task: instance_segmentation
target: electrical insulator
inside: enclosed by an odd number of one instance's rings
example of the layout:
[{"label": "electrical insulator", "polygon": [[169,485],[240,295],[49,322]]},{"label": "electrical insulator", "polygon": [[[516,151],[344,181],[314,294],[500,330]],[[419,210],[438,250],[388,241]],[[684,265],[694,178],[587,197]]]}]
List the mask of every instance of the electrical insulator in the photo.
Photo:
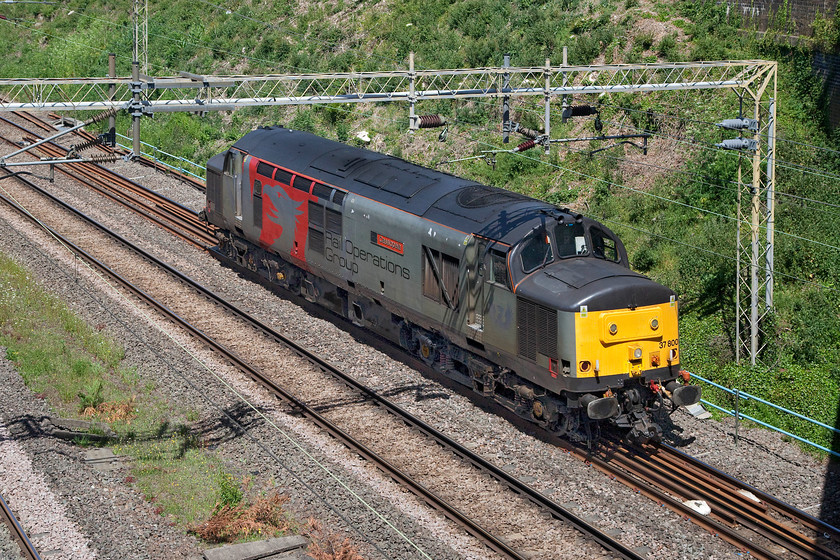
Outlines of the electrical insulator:
[{"label": "electrical insulator", "polygon": [[93,124],[117,115],[117,111],[115,108],[111,108],[91,118],[84,124],[88,125]]},{"label": "electrical insulator", "polygon": [[756,151],[757,147],[757,141],[750,139],[739,138],[735,139],[727,139],[715,145],[717,147],[730,150],[743,150]]},{"label": "electrical insulator", "polygon": [[71,151],[75,152],[79,152],[97,145],[102,144],[103,140],[101,137],[99,137],[92,139],[88,140],[79,144],[71,145]]},{"label": "electrical insulator", "polygon": [[422,129],[427,128],[441,127],[446,125],[446,118],[438,114],[433,114],[431,115],[421,115],[418,117],[419,121],[418,127]]},{"label": "electrical insulator", "polygon": [[117,154],[102,154],[100,155],[94,155],[86,158],[86,162],[97,163],[110,163],[117,162],[118,158]]},{"label": "electrical insulator", "polygon": [[572,117],[583,116],[587,116],[600,113],[597,109],[589,105],[583,105],[581,106],[570,106],[563,109],[562,116],[562,120],[564,121]]},{"label": "electrical insulator", "polygon": [[532,148],[536,146],[536,141],[532,139],[521,143],[512,150],[514,152],[522,152]]},{"label": "electrical insulator", "polygon": [[754,119],[740,117],[732,119],[726,119],[715,125],[726,129],[737,130],[750,130],[754,132],[758,130],[758,121]]},{"label": "electrical insulator", "polygon": [[535,139],[539,136],[539,132],[535,130],[526,127],[518,126],[516,132],[528,138]]}]

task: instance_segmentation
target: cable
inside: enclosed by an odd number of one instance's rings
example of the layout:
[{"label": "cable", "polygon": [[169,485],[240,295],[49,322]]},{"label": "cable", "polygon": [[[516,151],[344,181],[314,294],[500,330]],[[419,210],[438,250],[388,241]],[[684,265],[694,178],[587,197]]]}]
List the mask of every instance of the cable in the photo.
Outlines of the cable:
[{"label": "cable", "polygon": [[[662,138],[666,138],[674,141],[719,153],[723,153],[737,155],[737,152],[723,149],[703,143],[686,140],[682,138],[665,134],[660,132],[644,129],[634,125],[628,125],[623,122],[601,119],[603,123],[610,124],[621,129],[626,129],[638,132],[644,132]],[[832,174],[820,169],[779,159],[777,155],[775,159],[777,167],[786,168],[792,168],[807,174],[840,181],[840,175]],[[705,121],[699,121],[682,117],[656,113],[651,113],[655,115],[674,118],[686,121],[714,125]],[[609,106],[627,111],[641,112],[649,115],[647,111],[614,105]],[[525,108],[520,108],[521,111],[532,112],[536,114],[543,114],[535,109]],[[480,103],[490,104],[488,102],[478,101]],[[783,192],[777,190],[777,194],[783,194]],[[588,116],[586,118],[591,120],[594,117]],[[819,148],[817,145],[812,147]]]},{"label": "cable", "polygon": [[[694,175],[689,172],[677,169],[663,167],[648,163],[609,155],[602,152],[598,157],[621,161],[636,165],[650,167],[685,175]],[[612,121],[603,121],[604,122],[634,131],[642,131],[653,135],[699,147],[710,148],[709,146],[697,143],[693,143],[636,127],[633,127]],[[776,189],[776,196],[786,197],[832,207],[840,209],[840,205],[835,204],[815,199],[795,195]],[[730,179],[727,183],[736,187],[729,187],[722,185],[713,183],[707,180],[696,179],[692,182],[714,187],[732,192],[738,192],[738,182]],[[565,148],[568,152],[580,153],[584,154],[591,151],[585,148],[579,149],[572,148],[567,144]],[[808,207],[809,209],[817,211],[833,216],[839,215],[826,209]],[[486,105],[491,105],[489,102],[478,100],[475,102]],[[520,110],[536,112],[536,110],[531,110],[526,108]],[[593,116],[583,117],[592,121]]]},{"label": "cable", "polygon": [[[705,248],[693,245],[647,230],[601,216],[593,216],[590,212],[588,215],[594,219],[607,223],[611,223],[634,230],[675,243],[720,257],[731,261],[740,262],[737,258],[710,250]],[[840,291],[840,288],[836,288],[807,279],[774,270],[772,274],[812,285],[828,291]],[[744,261],[740,261],[741,266],[749,266],[751,263]]]},{"label": "cable", "polygon": [[[840,175],[831,174],[820,169],[779,159],[775,157],[776,165],[782,167],[792,167],[801,170],[810,174],[836,180],[840,180]],[[704,121],[698,121],[682,117],[658,114],[653,115],[675,118],[686,121],[717,126]],[[628,128],[639,131],[644,130],[636,126],[629,126],[611,121],[602,119],[602,122],[613,124],[622,128]],[[694,142],[690,143],[701,147],[715,151],[729,152],[730,151]],[[644,131],[657,136],[671,138],[678,141],[687,142],[675,137],[670,137],[654,131],[646,130]],[[612,105],[612,107],[618,108],[627,111],[632,111],[648,113],[642,110]],[[817,146],[810,146],[816,148],[820,148]],[[833,152],[833,150],[824,149]]]},{"label": "cable", "polygon": [[[682,242],[672,238],[613,220],[601,217],[595,217],[601,221],[617,224],[658,237],[695,249],[705,252],[733,261],[738,261],[735,257],[729,256],[694,245]],[[646,194],[651,194],[645,192],[591,176],[538,159],[531,158],[521,152],[513,152],[512,154],[518,156],[563,170],[567,170],[606,183]],[[833,288],[817,282],[774,270],[774,275],[805,283],[831,291],[837,291],[837,288]],[[836,247],[783,232],[776,231],[777,233],[790,236],[797,239],[811,242],[840,250],[840,247]],[[375,119],[388,121],[394,123],[399,122],[394,119],[387,119],[382,116],[371,113],[366,114]],[[488,144],[470,134],[470,139],[490,147],[497,147],[494,145]],[[738,219],[723,215],[717,214],[709,212],[729,220],[736,221]],[[746,261],[741,261],[741,265],[748,266],[751,264]],[[350,113],[347,109],[340,108],[340,110]],[[497,132],[482,129],[487,132]],[[679,204],[676,200],[671,202]],[[831,205],[840,207],[840,205]],[[670,199],[662,199],[668,201]]]},{"label": "cable", "polygon": [[[717,123],[714,123],[671,114],[651,113],[643,109],[637,109],[620,106],[602,102],[601,104],[624,110],[644,113],[653,115],[678,119],[682,121],[708,125],[713,126],[717,126]],[[804,143],[792,140],[779,136],[775,136],[774,141],[789,143],[835,154],[840,155],[840,151],[812,144]]]},{"label": "cable", "polygon": [[[533,161],[540,162],[560,170],[567,171],[579,175],[583,177],[642,194],[667,202],[695,210],[707,214],[725,219],[730,221],[739,222],[746,226],[752,226],[748,221],[737,218],[706,209],[658,195],[639,189],[602,179],[588,174],[555,164],[530,157],[519,151],[516,155]],[[840,251],[840,247],[826,243],[806,238],[793,234],[779,230],[775,230],[776,235],[791,237],[798,240],[818,245],[835,250]],[[489,147],[496,147],[480,140],[479,142]],[[766,231],[766,225],[761,225],[760,229]]]}]

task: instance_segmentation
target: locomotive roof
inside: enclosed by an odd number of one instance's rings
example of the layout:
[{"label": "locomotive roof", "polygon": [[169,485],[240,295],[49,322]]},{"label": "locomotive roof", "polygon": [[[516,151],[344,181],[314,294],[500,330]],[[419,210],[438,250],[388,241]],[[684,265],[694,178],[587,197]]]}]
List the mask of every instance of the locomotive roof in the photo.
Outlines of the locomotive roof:
[{"label": "locomotive roof", "polygon": [[252,131],[235,143],[234,147],[266,161],[346,190],[468,233],[476,233],[492,239],[512,244],[518,241],[534,227],[535,220],[545,219],[545,211],[558,212],[555,207],[521,194],[485,185],[443,172],[417,165],[395,157],[364,149],[352,147],[305,132],[279,127],[266,127]]}]

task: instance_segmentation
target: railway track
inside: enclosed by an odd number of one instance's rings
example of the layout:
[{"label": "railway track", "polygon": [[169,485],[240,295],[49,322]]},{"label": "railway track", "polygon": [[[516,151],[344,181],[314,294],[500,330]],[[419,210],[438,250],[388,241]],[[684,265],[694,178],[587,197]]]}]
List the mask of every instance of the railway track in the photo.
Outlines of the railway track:
[{"label": "railway track", "polygon": [[[58,171],[86,184],[107,198],[142,215],[164,229],[205,251],[217,243],[214,233],[215,229],[200,220],[195,213],[177,203],[95,163],[57,164]],[[33,148],[49,158],[63,158],[67,156],[68,149],[51,142]],[[35,141],[43,139],[46,135],[38,134],[7,118],[0,116],[0,121],[19,129],[24,135],[25,140]],[[29,115],[27,120],[45,125],[39,120]],[[12,139],[4,138],[7,143],[17,145]]]},{"label": "railway track", "polygon": [[[830,542],[837,543],[839,534],[836,529],[726,475],[667,446],[636,448],[625,447],[619,442],[608,442],[594,454],[569,446],[569,450],[575,452],[611,477],[619,480],[702,527],[754,557],[775,559],[788,558],[787,551],[803,558],[840,558],[835,550],[826,545]],[[418,422],[414,427],[483,471],[488,472],[533,503],[550,501],[492,465],[453,442],[449,443],[432,429]],[[405,419],[400,410],[340,372],[329,372],[347,385],[353,385],[363,398]],[[700,515],[684,502],[701,498],[713,508],[710,516]],[[543,505],[553,517],[570,520],[579,529],[584,530],[569,513]],[[324,372],[331,367],[314,356],[305,356],[306,351],[298,347],[294,351],[314,363]],[[277,333],[263,329],[267,335],[277,338]],[[752,532],[746,535],[742,528],[749,528]]]},{"label": "railway track", "polygon": [[[141,165],[162,173],[176,177],[178,180],[201,192],[205,192],[205,185],[203,181],[199,180],[192,176],[180,172],[174,169],[160,165],[156,162],[140,155],[132,160]],[[56,126],[28,112],[17,112],[15,114],[42,130],[51,134],[59,130]],[[115,153],[123,157],[129,155],[129,152],[118,147],[114,149],[101,145],[96,148],[103,153]],[[73,134],[84,141],[94,141],[98,136],[83,129],[80,129]],[[57,113],[49,113],[48,117],[56,122],[63,122],[63,117]]]},{"label": "railway track", "polygon": [[22,557],[26,560],[41,560],[40,556],[28,537],[12,511],[4,499],[0,495],[0,521],[7,527],[12,538],[20,547]]},{"label": "railway track", "polygon": [[[286,339],[279,333],[253,319],[142,250],[136,249],[146,260],[166,269],[169,274],[190,285],[190,289],[201,292],[202,297],[212,301],[218,306],[225,306],[242,321],[247,321],[266,336],[290,348],[299,356],[314,364],[319,371],[334,374],[343,386],[353,386],[355,394],[351,399],[366,402],[376,409],[388,409],[398,425],[412,424],[417,433],[433,440],[429,445],[433,448],[445,447],[446,451],[460,457],[457,462],[472,461],[461,468],[488,473],[513,491],[506,500],[525,499],[537,505],[553,519],[558,519],[582,532],[616,557],[637,559],[641,556],[566,510],[493,465],[377,395],[316,356]],[[459,508],[470,508],[473,504],[450,505],[454,501],[430,492],[422,482],[412,481],[413,476],[392,465],[363,441],[346,433],[314,408],[282,387],[273,377],[237,356],[243,355],[204,333],[202,328],[188,325],[189,321],[162,303],[155,303],[163,312],[225,355],[227,360],[241,368],[247,375],[265,385],[326,431],[369,460],[446,516],[464,526],[468,532],[485,542],[489,548],[508,558],[526,558],[517,550],[470,518],[470,514],[462,512]],[[100,267],[109,268],[81,247],[74,247],[73,251]],[[130,289],[139,296],[144,294],[144,288],[134,286]],[[108,273],[123,282],[129,282],[110,269]],[[41,191],[42,195],[60,203],[48,193]],[[119,240],[126,247],[133,247],[126,240]],[[366,432],[377,431],[369,425]],[[102,232],[107,228],[96,225]],[[72,246],[66,237],[64,242]]]},{"label": "railway track", "polygon": [[[637,446],[627,445],[615,437],[601,442],[594,452],[562,441],[558,443],[599,470],[686,518],[753,557],[771,560],[782,560],[792,554],[804,559],[824,559],[839,558],[840,530],[819,520],[672,447],[664,444]],[[710,513],[699,513],[696,501],[701,501],[710,507]]]}]

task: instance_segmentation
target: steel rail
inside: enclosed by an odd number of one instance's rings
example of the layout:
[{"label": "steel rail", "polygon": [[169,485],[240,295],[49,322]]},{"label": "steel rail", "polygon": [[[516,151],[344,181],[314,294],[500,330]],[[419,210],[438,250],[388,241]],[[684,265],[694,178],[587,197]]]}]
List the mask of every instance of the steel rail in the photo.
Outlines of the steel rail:
[{"label": "steel rail", "polygon": [[[706,530],[711,534],[731,544],[743,552],[761,560],[784,560],[784,558],[773,553],[765,547],[752,542],[734,528],[715,519],[701,515],[667,493],[651,484],[650,480],[636,474],[639,469],[635,469],[631,460],[620,455],[610,456],[604,458],[593,455],[587,450],[564,440],[557,439],[557,444],[611,478],[617,480],[626,486],[656,502]],[[622,463],[623,468],[617,468],[616,462]],[[659,478],[651,476],[657,482],[661,482]]]},{"label": "steel rail", "polygon": [[690,465],[705,477],[718,480],[733,487],[748,491],[761,501],[765,509],[772,509],[794,521],[798,524],[808,528],[821,535],[827,540],[840,543],[840,529],[789,504],[702,461],[689,455],[682,451],[664,443],[660,443],[656,447],[665,451],[671,456],[667,459],[671,461],[678,467],[680,463]]},{"label": "steel rail", "polygon": [[[212,230],[200,221],[195,213],[176,202],[134,183],[128,179],[92,163],[73,164],[68,170],[63,165],[58,167],[61,172],[78,180],[85,182],[102,195],[135,212],[139,213],[159,226],[201,249],[206,250],[217,242]],[[51,156],[64,156],[68,151],[61,147],[51,143],[42,145],[38,149]],[[132,192],[149,203],[133,199],[114,186],[112,181],[116,181],[128,192]],[[0,115],[0,120],[29,134],[38,135],[18,124]]]},{"label": "steel rail", "polygon": [[219,306],[223,307],[236,316],[248,322],[278,342],[285,345],[297,354],[315,364],[323,371],[335,376],[358,391],[366,398],[373,401],[394,414],[443,446],[449,448],[459,456],[468,461],[536,504],[545,508],[553,517],[565,520],[584,534],[589,535],[600,545],[624,558],[638,560],[643,558],[632,550],[570,512],[527,485],[458,443],[365,386],[315,354],[240,309],[167,264],[108,229],[39,187],[32,185],[39,192],[80,217],[89,221],[99,229],[188,285]]},{"label": "steel rail", "polygon": [[[179,180],[201,192],[205,192],[206,187],[204,182],[196,178],[164,165],[159,164],[154,160],[140,155],[131,160],[141,165],[175,177]],[[55,126],[47,122],[35,115],[27,111],[20,111],[15,113],[17,115],[46,131],[54,132],[58,130]],[[126,157],[131,153],[119,147],[111,148],[100,144],[95,147],[104,153],[116,153]],[[73,133],[89,141],[97,139],[97,135],[81,128]],[[63,119],[61,115],[52,111],[48,116],[52,119],[58,120]]]},{"label": "steel rail", "polygon": [[[744,485],[706,476],[684,461],[681,466],[667,460],[663,453],[656,453],[652,446],[641,447],[625,446],[613,441],[603,442],[611,462],[618,464],[623,468],[675,496],[679,496],[686,500],[703,499],[711,508],[711,516],[727,524],[738,524],[762,536],[769,541],[807,559],[840,558],[837,553],[822,545],[813,537],[807,536],[772,518],[763,505],[738,492]],[[756,545],[744,538],[743,547],[747,550]],[[681,474],[678,478],[673,473]]]},{"label": "steel rail", "polygon": [[[491,474],[496,478],[510,485],[510,479],[517,483],[516,479],[489,463],[480,464],[484,461],[479,457],[477,462],[470,457],[471,452],[459,446],[456,442],[449,443],[438,440],[441,444],[450,446],[460,457],[471,461],[483,470]],[[318,364],[321,369],[341,377],[344,382],[363,392],[368,399],[380,401],[379,397],[340,372],[331,372],[329,364],[325,364],[316,356],[310,355],[303,349],[295,349],[295,351],[304,357]],[[750,550],[759,557],[776,558],[766,550],[750,545],[745,546],[737,537],[723,538],[745,550]],[[526,485],[526,490],[520,492],[533,502],[544,507],[549,507],[550,501],[537,492],[529,489]],[[691,511],[679,502],[675,502],[671,508],[683,515],[687,513],[694,518]],[[262,324],[262,329],[275,338],[281,336],[278,340],[287,345],[291,342]],[[385,402],[380,403],[392,412],[401,416],[405,415],[388,401],[380,399]],[[705,527],[712,532],[721,535],[727,532],[720,527]],[[429,431],[418,425],[418,429],[430,437],[437,438],[434,431]],[[574,520],[563,514],[559,515],[554,512],[553,516],[566,519],[574,525],[578,525]],[[663,500],[661,496],[649,496],[653,499]],[[728,516],[726,520],[730,522],[734,520],[734,516]],[[665,481],[674,482],[665,477]],[[672,486],[672,491],[677,492]],[[247,316],[242,316],[248,320]]]},{"label": "steel rail", "polygon": [[0,495],[0,517],[2,517],[2,521],[8,528],[12,538],[20,547],[21,553],[26,560],[42,560],[36,549],[29,539],[25,531],[4,499]]},{"label": "steel rail", "polygon": [[[234,315],[249,322],[264,333],[316,365],[323,371],[333,374],[368,398],[399,416],[403,420],[444,446],[539,506],[545,508],[552,517],[564,520],[605,548],[625,559],[642,560],[642,556],[575,515],[509,474],[374,392],[313,353],[261,322],[172,267],[67,204],[51,194],[19,177],[23,181],[40,193],[91,224],[117,241],[197,291],[204,297],[225,308]],[[229,354],[232,361],[237,365],[241,362],[249,376],[279,393],[297,408],[314,419],[328,431],[341,439],[348,438],[348,445],[364,456],[376,456],[363,445],[353,440],[323,417],[270,380],[263,379],[262,375],[232,353],[220,349]],[[381,465],[399,481],[406,480],[406,487],[459,524],[469,522],[463,513],[448,504],[380,458],[371,458],[373,462]],[[500,553],[513,558],[523,558],[510,548],[502,541],[493,537],[478,525],[464,525],[466,530],[481,540],[490,539],[488,546]],[[103,265],[67,240],[69,246],[98,267]],[[182,321],[177,315],[161,304],[154,303],[162,306],[162,311],[178,322]],[[198,331],[194,334],[211,345],[222,347]],[[2,200],[24,213],[16,204],[0,195]],[[138,296],[145,298],[149,297],[139,290]],[[119,276],[110,271],[109,275]]]},{"label": "steel rail", "polygon": [[[215,350],[234,366],[265,387],[319,427],[343,443],[349,448],[388,474],[392,479],[464,529],[491,549],[504,556],[516,560],[528,560],[493,535],[471,520],[458,509],[435,494],[337,427],[311,407],[274,382],[265,374],[252,366],[242,358],[182,318],[176,313],[144,291],[50,227],[40,224],[47,232],[69,248],[77,256],[90,264],[123,286],[132,293],[163,314],[190,334]],[[0,200],[37,224],[34,216],[0,193]],[[114,233],[114,240],[130,248],[135,247],[129,242]],[[89,218],[91,224],[107,232],[107,228]],[[151,258],[143,249],[136,248],[143,258]]]},{"label": "steel rail", "polygon": [[[370,389],[308,350],[223,299],[170,266],[106,228],[63,201],[33,184],[29,185],[59,205],[83,219],[88,220],[105,233],[117,239],[123,244],[142,255],[146,259],[163,268],[171,275],[188,284],[218,305],[224,307],[238,317],[250,323],[267,335],[317,366],[323,371],[339,379],[362,395],[409,424],[417,430],[453,452],[536,505],[547,510],[552,517],[564,520],[605,548],[619,554],[623,558],[640,559],[638,554],[529,486],[414,416]],[[232,265],[236,264],[217,254]]]}]

